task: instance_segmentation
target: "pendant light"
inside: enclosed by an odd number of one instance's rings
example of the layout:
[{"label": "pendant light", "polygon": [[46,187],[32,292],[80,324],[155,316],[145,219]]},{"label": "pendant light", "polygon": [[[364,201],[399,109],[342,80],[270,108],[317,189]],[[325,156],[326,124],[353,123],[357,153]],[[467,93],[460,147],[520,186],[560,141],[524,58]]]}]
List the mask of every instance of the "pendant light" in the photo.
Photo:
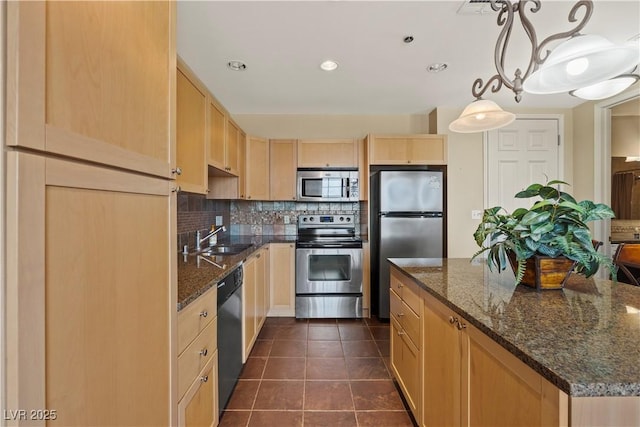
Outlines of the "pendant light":
[{"label": "pendant light", "polygon": [[[639,60],[637,48],[627,45],[617,45],[600,36],[594,35],[583,35],[579,33],[590,20],[593,10],[593,0],[578,0],[569,11],[568,22],[577,23],[572,30],[551,35],[538,43],[536,32],[527,13],[537,13],[541,7],[541,0],[489,0],[492,9],[498,13],[497,23],[502,29],[498,37],[494,51],[494,62],[497,73],[485,82],[480,78],[476,79],[472,86],[472,94],[475,100],[465,108],[460,117],[450,124],[449,129],[455,132],[481,132],[506,126],[515,120],[515,115],[504,111],[494,102],[482,99],[483,95],[490,89],[493,94],[497,92],[504,86],[514,91],[516,103],[521,101],[523,91],[540,94],[547,94],[573,91],[573,96],[590,96],[591,91],[598,90],[602,97],[608,85],[615,85],[619,87],[630,82],[624,75],[638,64]],[[524,72],[520,68],[516,69],[513,78],[508,77],[504,70],[505,57],[516,18],[517,17],[530,42],[531,56]],[[548,44],[560,40],[565,40],[550,53],[547,48]],[[601,87],[587,88],[611,79]],[[579,13],[583,14],[581,21],[577,17]]]},{"label": "pendant light", "polygon": [[524,81],[523,88],[525,92],[537,94],[549,94],[566,92],[593,85],[615,77],[634,67],[638,62],[638,52],[630,45],[617,45],[598,35],[577,35],[564,42],[551,52],[541,66]]},{"label": "pendant light", "polygon": [[466,107],[459,118],[450,123],[449,128],[452,131],[462,133],[471,133],[491,130],[506,126],[514,121],[516,117],[515,114],[502,110],[496,103],[490,100],[478,99]]},{"label": "pendant light", "polygon": [[569,92],[572,96],[587,100],[599,100],[608,98],[622,92],[639,80],[640,78],[637,74],[624,74],[602,82],[589,86],[577,89]]}]

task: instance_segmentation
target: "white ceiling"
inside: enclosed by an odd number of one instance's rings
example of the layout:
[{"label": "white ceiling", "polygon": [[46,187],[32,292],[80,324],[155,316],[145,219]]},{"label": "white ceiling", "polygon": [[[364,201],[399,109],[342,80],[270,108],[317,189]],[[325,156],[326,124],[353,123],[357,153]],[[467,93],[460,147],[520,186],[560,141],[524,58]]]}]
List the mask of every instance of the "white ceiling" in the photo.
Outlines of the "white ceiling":
[{"label": "white ceiling", "polygon": [[[496,73],[493,61],[494,47],[500,28],[496,23],[497,13],[458,15],[463,0],[433,1],[182,1],[178,3],[177,52],[232,114],[424,114],[437,107],[462,108],[472,100],[471,85],[478,76],[486,81]],[[613,42],[623,43],[640,33],[640,0],[596,0],[593,15],[583,32],[603,35]],[[529,16],[536,29],[539,42],[550,35],[573,28],[567,18],[574,1],[542,1],[542,10]],[[525,107],[571,108],[584,102],[569,95],[535,95],[524,93],[520,105],[515,102],[511,91],[503,87],[498,94],[488,93],[483,97],[494,100],[506,109],[519,105]],[[528,42],[521,26],[516,25],[508,51],[505,67],[508,75],[513,76],[516,67],[525,68],[530,55]],[[335,72],[325,72],[319,69],[320,62],[329,57],[341,65]],[[448,70],[437,74],[427,72],[425,67],[435,62],[447,62]],[[248,65],[243,73],[227,69],[229,60],[241,60]],[[415,38],[412,44],[405,44],[402,39],[409,34]]]}]

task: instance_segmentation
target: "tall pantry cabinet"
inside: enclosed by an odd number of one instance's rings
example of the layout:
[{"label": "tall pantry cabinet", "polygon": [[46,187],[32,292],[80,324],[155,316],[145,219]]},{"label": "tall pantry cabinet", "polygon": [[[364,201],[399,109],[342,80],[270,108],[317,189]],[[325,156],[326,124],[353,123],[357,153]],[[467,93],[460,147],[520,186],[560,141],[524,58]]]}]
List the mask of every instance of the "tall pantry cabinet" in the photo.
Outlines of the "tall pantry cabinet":
[{"label": "tall pantry cabinet", "polygon": [[9,425],[176,425],[176,284],[175,133],[175,3],[169,2],[6,2],[6,96],[6,289],[5,293],[6,405],[7,411],[28,410],[26,420],[10,419]]}]

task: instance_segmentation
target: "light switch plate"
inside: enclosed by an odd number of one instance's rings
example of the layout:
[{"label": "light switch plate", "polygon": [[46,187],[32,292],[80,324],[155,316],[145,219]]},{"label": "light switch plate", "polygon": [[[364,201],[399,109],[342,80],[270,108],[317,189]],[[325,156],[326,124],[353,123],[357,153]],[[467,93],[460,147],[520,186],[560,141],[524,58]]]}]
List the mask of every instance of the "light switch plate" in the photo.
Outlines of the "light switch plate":
[{"label": "light switch plate", "polygon": [[220,226],[223,225],[223,217],[221,216],[216,216],[215,219],[215,224],[216,226]]},{"label": "light switch plate", "polygon": [[481,210],[472,210],[471,213],[471,219],[474,219],[481,220],[482,218],[483,211]]},{"label": "light switch plate", "polygon": [[286,215],[285,216],[284,214],[283,219],[284,224],[290,224],[290,216]]}]

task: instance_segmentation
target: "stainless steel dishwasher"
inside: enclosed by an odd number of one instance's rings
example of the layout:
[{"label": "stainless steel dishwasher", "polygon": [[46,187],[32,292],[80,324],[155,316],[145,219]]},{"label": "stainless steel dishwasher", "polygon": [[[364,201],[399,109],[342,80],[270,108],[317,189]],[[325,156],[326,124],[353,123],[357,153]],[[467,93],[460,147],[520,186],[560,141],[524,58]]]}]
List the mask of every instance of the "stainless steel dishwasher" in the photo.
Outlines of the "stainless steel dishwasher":
[{"label": "stainless steel dishwasher", "polygon": [[218,321],[217,328],[219,364],[218,362],[219,415],[221,415],[228,402],[242,369],[242,293],[243,269],[241,265],[217,284],[217,311]]}]

